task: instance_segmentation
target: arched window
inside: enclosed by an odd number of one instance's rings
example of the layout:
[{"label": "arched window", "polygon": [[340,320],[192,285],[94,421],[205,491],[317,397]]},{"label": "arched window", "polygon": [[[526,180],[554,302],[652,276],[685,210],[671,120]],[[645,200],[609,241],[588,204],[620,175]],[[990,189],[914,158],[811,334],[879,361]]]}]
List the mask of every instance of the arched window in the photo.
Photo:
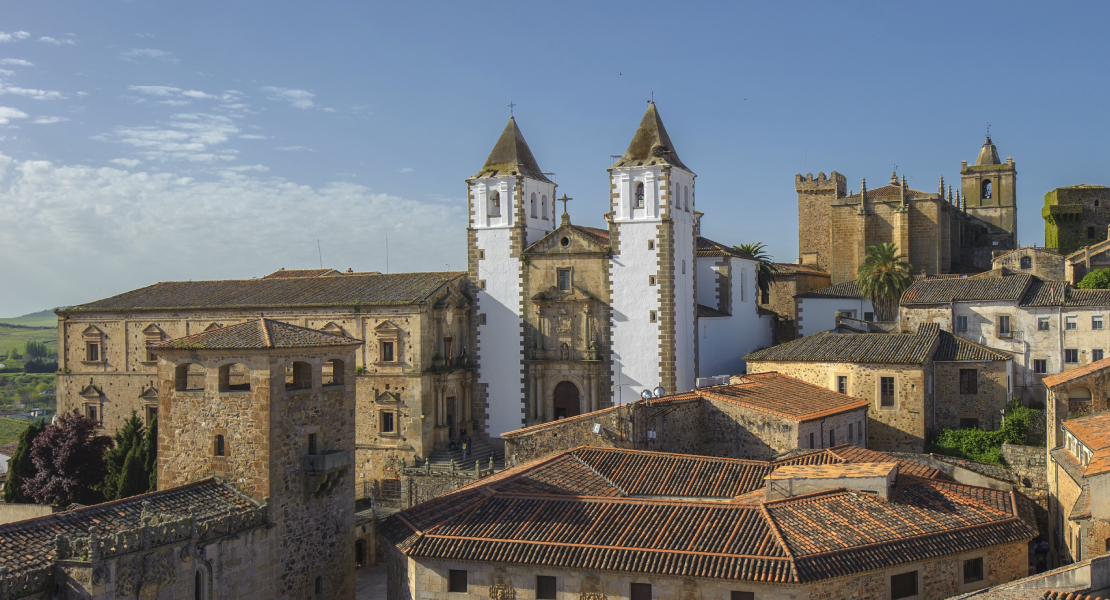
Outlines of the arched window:
[{"label": "arched window", "polygon": [[194,582],[194,600],[201,600],[204,598],[203,583],[204,583],[201,571],[195,571]]},{"label": "arched window", "polygon": [[634,208],[644,208],[645,204],[645,187],[643,182],[637,183],[634,200]]},{"label": "arched window", "polygon": [[326,386],[331,385],[344,385],[344,370],[345,366],[343,361],[339,359],[332,359],[326,363],[322,372],[322,385]]},{"label": "arched window", "polygon": [[310,364],[298,361],[287,367],[286,378],[286,389],[300,390],[305,389],[311,389],[312,385],[312,368]]},{"label": "arched window", "polygon": [[175,370],[175,391],[202,391],[204,387],[205,372],[202,366],[194,363],[187,363],[176,366]]},{"label": "arched window", "polygon": [[322,576],[317,576],[315,579],[314,589],[316,594],[323,594],[323,580]]},{"label": "arched window", "polygon": [[1087,229],[1087,239],[1090,240],[1094,240],[1096,235],[1095,231],[1095,227],[1091,226],[1090,225]]},{"label": "arched window", "polygon": [[684,187],[684,209],[685,211],[689,211],[689,189],[688,187]]},{"label": "arched window", "polygon": [[981,186],[981,199],[992,199],[992,184],[991,180],[987,179],[982,181]]},{"label": "arched window", "polygon": [[233,392],[250,391],[251,387],[250,382],[250,372],[249,368],[241,364],[232,363],[221,366],[219,370],[219,392],[224,393]]},{"label": "arched window", "polygon": [[225,437],[222,435],[216,435],[214,441],[214,456],[222,457],[227,456],[227,450],[225,441]]},{"label": "arched window", "polygon": [[541,218],[546,220],[548,218],[547,213],[547,199],[546,195],[541,195]]},{"label": "arched window", "polygon": [[537,197],[536,193],[532,193],[530,199],[530,213],[532,218],[537,218]]},{"label": "arched window", "polygon": [[1027,269],[1031,268],[1031,257],[1025,256],[1027,257],[1021,257],[1020,262],[1020,269]]},{"label": "arched window", "polygon": [[681,267],[681,273],[684,274],[686,273],[686,264],[685,260],[682,260]]},{"label": "arched window", "polygon": [[495,191],[491,193],[489,200],[489,216],[501,216],[501,204],[499,192]]}]

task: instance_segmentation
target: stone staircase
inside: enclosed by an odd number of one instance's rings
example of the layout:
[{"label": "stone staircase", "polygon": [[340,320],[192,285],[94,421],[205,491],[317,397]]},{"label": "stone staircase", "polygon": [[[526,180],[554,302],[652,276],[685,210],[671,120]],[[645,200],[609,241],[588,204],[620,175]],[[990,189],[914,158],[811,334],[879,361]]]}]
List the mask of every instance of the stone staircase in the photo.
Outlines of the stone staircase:
[{"label": "stone staircase", "polygon": [[464,462],[461,449],[452,451],[445,447],[434,451],[428,459],[433,469],[438,470],[449,470],[453,459],[456,470],[474,470],[475,461],[479,461],[482,469],[488,468],[491,456],[494,460],[495,471],[501,471],[504,467],[504,458],[497,450],[482,439],[472,438],[473,448]]}]

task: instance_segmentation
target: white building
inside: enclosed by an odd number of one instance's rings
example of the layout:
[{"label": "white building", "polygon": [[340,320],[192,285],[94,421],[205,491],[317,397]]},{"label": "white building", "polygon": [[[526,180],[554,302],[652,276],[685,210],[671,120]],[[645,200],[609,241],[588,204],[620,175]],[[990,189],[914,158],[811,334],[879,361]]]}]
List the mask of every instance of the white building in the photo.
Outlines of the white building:
[{"label": "white building", "polygon": [[874,311],[871,301],[861,295],[854,280],[796,295],[798,336],[803,337],[835,328],[837,314],[866,321],[874,321]]}]

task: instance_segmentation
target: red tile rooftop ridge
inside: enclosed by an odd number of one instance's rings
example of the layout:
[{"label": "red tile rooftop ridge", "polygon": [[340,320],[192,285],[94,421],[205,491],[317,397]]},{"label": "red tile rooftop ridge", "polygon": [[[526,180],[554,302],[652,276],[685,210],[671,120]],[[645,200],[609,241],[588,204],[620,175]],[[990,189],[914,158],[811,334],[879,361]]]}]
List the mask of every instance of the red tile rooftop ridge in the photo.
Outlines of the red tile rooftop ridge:
[{"label": "red tile rooftop ridge", "polygon": [[1105,358],[1101,360],[1089,363],[1086,365],[1043,378],[1042,382],[1046,387],[1050,389],[1059,385],[1065,383],[1110,367],[1110,358]]}]

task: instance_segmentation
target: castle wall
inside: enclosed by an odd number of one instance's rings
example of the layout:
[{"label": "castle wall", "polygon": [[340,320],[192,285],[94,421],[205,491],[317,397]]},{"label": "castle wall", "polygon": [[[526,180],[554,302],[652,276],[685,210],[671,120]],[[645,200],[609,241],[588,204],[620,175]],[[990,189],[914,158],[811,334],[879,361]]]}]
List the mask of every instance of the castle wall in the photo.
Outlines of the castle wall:
[{"label": "castle wall", "polygon": [[795,188],[798,195],[799,255],[805,264],[815,264],[822,269],[828,271],[831,267],[832,250],[831,241],[831,201],[844,196],[846,191],[846,180],[843,175],[833,171],[828,178],[822,171],[815,179],[811,173],[804,176],[795,174]]}]

